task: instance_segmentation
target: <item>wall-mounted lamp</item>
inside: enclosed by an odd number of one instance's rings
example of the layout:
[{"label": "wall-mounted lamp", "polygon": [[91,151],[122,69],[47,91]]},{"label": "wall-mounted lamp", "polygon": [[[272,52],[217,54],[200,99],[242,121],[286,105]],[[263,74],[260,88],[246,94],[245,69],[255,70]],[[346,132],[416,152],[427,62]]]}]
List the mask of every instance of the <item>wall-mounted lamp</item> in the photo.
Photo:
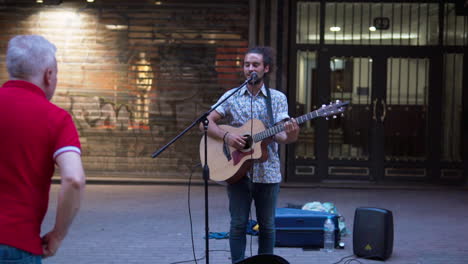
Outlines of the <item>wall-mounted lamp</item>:
[{"label": "wall-mounted lamp", "polygon": [[110,30],[127,30],[128,28],[128,26],[126,25],[105,25],[106,28]]},{"label": "wall-mounted lamp", "polygon": [[341,30],[341,28],[337,26],[332,26],[334,27],[330,27],[330,31],[336,32]]}]

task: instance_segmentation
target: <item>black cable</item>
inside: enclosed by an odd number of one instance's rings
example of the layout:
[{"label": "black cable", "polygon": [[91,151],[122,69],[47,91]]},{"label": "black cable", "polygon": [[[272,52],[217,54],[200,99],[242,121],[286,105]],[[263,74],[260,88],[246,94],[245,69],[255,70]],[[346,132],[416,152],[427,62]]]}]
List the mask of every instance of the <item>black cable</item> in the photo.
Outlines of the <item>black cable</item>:
[{"label": "black cable", "polygon": [[350,256],[346,256],[342,258],[338,261],[333,263],[334,264],[338,264],[343,261],[347,258],[354,257],[354,255],[348,255]]},{"label": "black cable", "polygon": [[[191,168],[191,172],[189,177],[188,190],[188,195],[187,193],[188,201],[188,207],[189,217],[190,229],[191,237],[192,247],[193,257],[196,264],[197,262],[194,244],[193,227],[191,211],[190,196],[191,186],[191,182],[194,170],[196,168],[200,165],[201,167],[201,164],[198,164]],[[207,237],[206,239],[208,239]]]},{"label": "black cable", "polygon": [[193,260],[188,260],[170,263],[171,264],[175,264],[193,262],[198,263],[196,262],[205,258],[205,256],[202,257],[197,259],[196,256],[194,244],[193,227],[191,211],[190,196],[191,186],[191,182],[194,170],[199,167],[201,167],[201,163],[199,163],[194,166],[190,168],[190,173],[188,187],[188,195],[187,193],[188,201],[188,207],[189,217],[190,229],[192,246],[193,258]]},{"label": "black cable", "polygon": [[375,255],[369,256],[359,257],[355,257],[355,255],[350,255],[342,258],[338,261],[333,263],[334,264],[339,264],[343,261],[344,261],[343,264],[351,264],[352,262],[356,262],[362,264],[364,264],[358,259],[369,259],[379,257]]}]

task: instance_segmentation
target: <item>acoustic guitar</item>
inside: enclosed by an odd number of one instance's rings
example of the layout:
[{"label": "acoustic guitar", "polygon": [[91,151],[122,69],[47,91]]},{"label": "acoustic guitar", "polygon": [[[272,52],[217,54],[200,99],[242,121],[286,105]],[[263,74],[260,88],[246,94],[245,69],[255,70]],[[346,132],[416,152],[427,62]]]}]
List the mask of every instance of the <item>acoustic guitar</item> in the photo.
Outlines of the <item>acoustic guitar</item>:
[{"label": "acoustic guitar", "polygon": [[[208,165],[210,172],[210,179],[221,184],[230,184],[234,183],[243,177],[252,165],[254,160],[259,160],[263,162],[268,159],[266,145],[272,141],[269,138],[278,133],[284,131],[284,124],[279,124],[265,130],[263,122],[257,119],[251,119],[240,127],[234,127],[227,125],[219,125],[222,129],[228,132],[238,134],[246,137],[246,145],[243,149],[239,150],[229,146],[228,149],[224,150],[223,140],[210,137],[207,138],[207,152]],[[350,103],[338,101],[325,105],[318,109],[296,118],[297,123],[300,124],[312,119],[319,117],[327,117],[332,116],[336,118],[337,114],[344,113],[344,107]],[[200,142],[200,156],[202,164],[205,164],[204,135]]]}]

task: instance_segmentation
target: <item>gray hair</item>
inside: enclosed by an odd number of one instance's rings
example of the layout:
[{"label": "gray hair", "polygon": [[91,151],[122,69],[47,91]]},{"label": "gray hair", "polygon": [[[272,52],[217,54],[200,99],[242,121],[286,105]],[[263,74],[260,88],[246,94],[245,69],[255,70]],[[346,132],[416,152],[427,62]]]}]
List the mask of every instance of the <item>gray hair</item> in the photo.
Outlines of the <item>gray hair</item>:
[{"label": "gray hair", "polygon": [[53,44],[43,37],[38,35],[18,35],[11,39],[8,44],[6,59],[6,65],[10,78],[21,79],[28,79],[42,73],[46,68],[55,66],[56,61],[55,56],[56,48],[54,44]]}]

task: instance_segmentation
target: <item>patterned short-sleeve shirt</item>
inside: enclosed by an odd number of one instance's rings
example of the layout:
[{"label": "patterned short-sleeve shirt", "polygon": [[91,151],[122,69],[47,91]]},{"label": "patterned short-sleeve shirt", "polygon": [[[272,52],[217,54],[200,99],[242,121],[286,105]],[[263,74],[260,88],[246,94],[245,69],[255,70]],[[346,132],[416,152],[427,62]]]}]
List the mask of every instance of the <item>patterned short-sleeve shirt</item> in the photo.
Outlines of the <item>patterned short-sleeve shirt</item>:
[{"label": "patterned short-sleeve shirt", "polygon": [[[266,128],[271,127],[271,124],[268,112],[266,97],[267,97],[266,87],[263,85],[260,91],[257,95],[252,95],[245,85],[239,92],[231,97],[215,109],[223,118],[223,123],[231,126],[238,127],[242,126],[248,121],[255,118],[261,120]],[[255,162],[253,168],[253,175],[247,174],[252,178],[253,182],[260,183],[277,183],[281,182],[280,160],[278,154],[278,144],[275,141],[267,146],[268,156],[267,162]],[[289,117],[288,112],[288,108],[286,96],[281,92],[274,89],[270,89],[271,100],[273,113],[274,124],[279,122]],[[237,89],[233,89],[226,92],[218,101],[219,103]]]}]

